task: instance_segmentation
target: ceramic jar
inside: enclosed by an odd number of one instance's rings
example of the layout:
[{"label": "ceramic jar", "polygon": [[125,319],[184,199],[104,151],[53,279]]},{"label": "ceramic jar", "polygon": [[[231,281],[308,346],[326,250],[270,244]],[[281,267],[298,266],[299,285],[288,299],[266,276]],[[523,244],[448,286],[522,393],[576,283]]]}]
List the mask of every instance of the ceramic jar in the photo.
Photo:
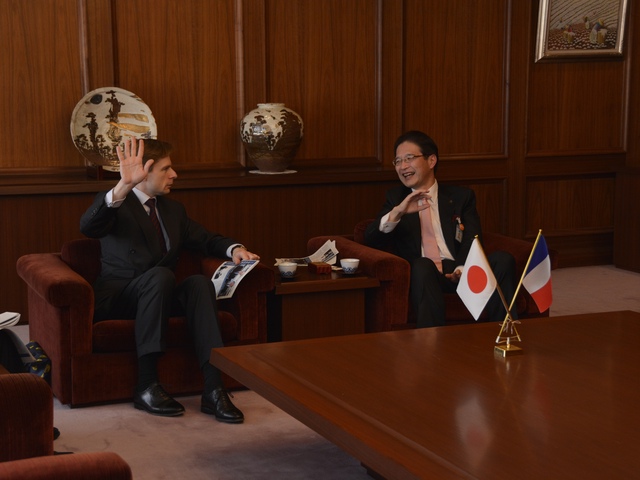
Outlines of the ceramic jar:
[{"label": "ceramic jar", "polygon": [[254,173],[293,173],[294,171],[286,169],[293,161],[303,136],[303,122],[300,116],[292,110],[285,107],[284,103],[259,103],[257,108],[248,113],[242,120],[240,127],[241,138],[250,159],[259,170]]}]

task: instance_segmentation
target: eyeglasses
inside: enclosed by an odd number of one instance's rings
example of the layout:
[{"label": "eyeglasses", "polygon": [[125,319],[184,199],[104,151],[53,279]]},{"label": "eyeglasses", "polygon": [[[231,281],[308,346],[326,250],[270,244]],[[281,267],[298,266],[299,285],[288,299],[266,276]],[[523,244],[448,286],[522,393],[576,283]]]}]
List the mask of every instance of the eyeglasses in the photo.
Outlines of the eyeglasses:
[{"label": "eyeglasses", "polygon": [[423,154],[418,155],[410,154],[409,154],[404,157],[405,158],[397,157],[392,161],[393,166],[396,167],[404,163],[410,164],[417,158],[426,156]]}]

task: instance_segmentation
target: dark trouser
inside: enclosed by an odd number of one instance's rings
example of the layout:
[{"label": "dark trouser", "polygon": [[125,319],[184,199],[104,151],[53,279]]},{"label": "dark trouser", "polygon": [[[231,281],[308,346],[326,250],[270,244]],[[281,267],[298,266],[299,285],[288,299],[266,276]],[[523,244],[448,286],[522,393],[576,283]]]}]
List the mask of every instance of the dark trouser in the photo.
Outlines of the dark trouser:
[{"label": "dark trouser", "polygon": [[118,318],[123,319],[135,319],[135,333],[138,357],[152,353],[164,352],[166,345],[166,337],[169,317],[173,315],[184,315],[187,319],[189,330],[201,368],[208,364],[212,348],[223,346],[217,319],[216,293],[211,280],[202,275],[193,275],[177,285],[173,270],[163,267],[154,267],[140,276],[130,281],[104,281],[96,284],[96,300],[95,321]]},{"label": "dark trouser", "polygon": [[[457,284],[452,282],[439,272],[434,263],[428,258],[417,258],[411,264],[411,276],[410,297],[411,305],[417,317],[417,328],[421,328],[445,325],[446,314],[445,309],[444,293],[456,293]],[[516,283],[515,276],[515,261],[512,255],[507,252],[499,251],[489,254],[487,258],[508,305],[514,295]],[[503,321],[506,313],[497,289],[487,304],[488,321]],[[517,319],[517,313],[513,307],[512,312],[512,318]]]}]

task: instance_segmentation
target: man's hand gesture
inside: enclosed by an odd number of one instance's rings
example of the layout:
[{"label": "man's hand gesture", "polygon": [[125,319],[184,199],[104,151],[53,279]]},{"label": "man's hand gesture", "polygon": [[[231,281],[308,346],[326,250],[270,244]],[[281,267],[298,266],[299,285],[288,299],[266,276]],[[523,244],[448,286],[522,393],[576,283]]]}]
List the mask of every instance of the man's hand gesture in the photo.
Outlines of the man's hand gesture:
[{"label": "man's hand gesture", "polygon": [[430,207],[429,201],[430,197],[427,190],[415,190],[410,193],[402,202],[391,210],[390,214],[389,221],[396,222],[405,214],[418,212],[426,209]]},{"label": "man's hand gesture", "polygon": [[123,199],[132,189],[146,178],[154,161],[150,159],[143,165],[144,142],[141,138],[138,142],[135,138],[131,138],[124,141],[124,149],[117,145],[116,150],[120,164],[120,173],[121,179],[112,192],[114,200]]}]

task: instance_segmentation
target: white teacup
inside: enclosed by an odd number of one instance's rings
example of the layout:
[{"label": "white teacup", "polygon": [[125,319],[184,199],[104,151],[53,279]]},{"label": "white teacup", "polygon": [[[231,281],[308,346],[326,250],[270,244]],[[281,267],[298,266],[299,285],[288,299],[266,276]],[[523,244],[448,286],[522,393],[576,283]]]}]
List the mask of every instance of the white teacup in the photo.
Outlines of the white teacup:
[{"label": "white teacup", "polygon": [[291,278],[295,275],[297,268],[297,264],[293,262],[283,262],[278,265],[278,266],[280,273],[283,278]]},{"label": "white teacup", "polygon": [[344,273],[347,274],[355,274],[358,268],[359,264],[359,259],[351,258],[340,259],[340,263]]}]

